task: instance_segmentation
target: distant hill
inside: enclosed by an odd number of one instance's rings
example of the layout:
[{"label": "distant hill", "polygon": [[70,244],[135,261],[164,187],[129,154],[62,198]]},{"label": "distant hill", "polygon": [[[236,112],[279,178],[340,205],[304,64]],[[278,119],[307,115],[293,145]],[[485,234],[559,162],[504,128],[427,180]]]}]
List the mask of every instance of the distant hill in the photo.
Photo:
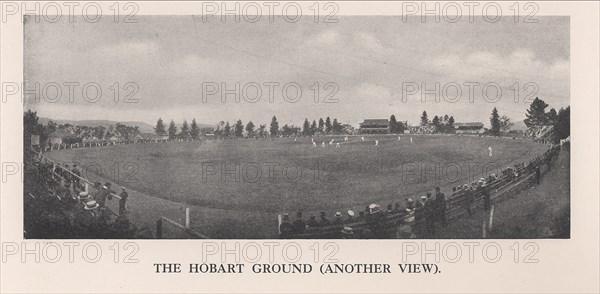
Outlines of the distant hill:
[{"label": "distant hill", "polygon": [[513,127],[512,125],[511,130],[524,131],[526,131],[528,129],[523,120],[519,120],[521,121],[515,121]]},{"label": "distant hill", "polygon": [[121,121],[99,120],[63,120],[57,119],[59,120],[44,117],[40,117],[39,122],[46,126],[48,121],[52,121],[58,124],[69,124],[73,125],[93,127],[102,126],[106,128],[112,125],[119,123],[129,126],[137,126],[140,130],[140,132],[154,132],[153,126],[147,123],[142,122],[130,121]]},{"label": "distant hill", "polygon": [[[69,124],[73,125],[93,127],[102,126],[106,128],[112,125],[119,123],[129,126],[137,126],[140,130],[141,133],[154,133],[154,126],[144,122],[132,121],[122,121],[100,120],[57,120],[49,118],[39,117],[39,122],[45,126],[49,120],[53,121],[58,124]],[[200,128],[209,127],[213,127],[216,125],[205,124],[199,123]],[[177,124],[179,130],[182,124]],[[167,128],[169,122],[165,122]],[[189,121],[188,125],[192,123]]]}]

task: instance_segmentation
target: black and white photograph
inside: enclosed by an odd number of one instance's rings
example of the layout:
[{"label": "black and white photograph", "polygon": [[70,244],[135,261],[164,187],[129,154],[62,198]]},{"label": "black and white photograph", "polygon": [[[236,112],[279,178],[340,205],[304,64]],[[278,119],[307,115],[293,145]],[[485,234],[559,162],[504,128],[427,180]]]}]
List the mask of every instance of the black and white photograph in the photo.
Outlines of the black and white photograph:
[{"label": "black and white photograph", "polygon": [[599,293],[600,271],[600,2],[592,1],[137,1],[0,1],[0,293]]},{"label": "black and white photograph", "polygon": [[36,22],[34,15],[24,17],[24,232],[25,238],[264,239],[463,239],[496,238],[529,239],[570,237],[570,74],[569,17],[539,16],[536,24],[517,23],[508,15],[492,23],[480,17],[449,24],[414,16],[331,16],[319,22],[307,18],[292,22],[284,16],[243,23],[234,15],[137,16],[136,23],[115,23],[111,18],[92,23],[81,21]]}]

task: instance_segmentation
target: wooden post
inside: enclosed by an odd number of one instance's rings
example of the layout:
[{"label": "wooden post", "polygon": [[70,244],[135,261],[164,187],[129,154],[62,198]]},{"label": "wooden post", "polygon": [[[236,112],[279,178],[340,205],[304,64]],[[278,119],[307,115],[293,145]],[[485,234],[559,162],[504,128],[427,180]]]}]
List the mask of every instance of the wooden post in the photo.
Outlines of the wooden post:
[{"label": "wooden post", "polygon": [[163,234],[162,230],[163,222],[162,217],[158,219],[156,225],[156,235],[157,239],[161,239]]},{"label": "wooden post", "polygon": [[186,214],[185,217],[185,227],[189,229],[190,227],[190,211],[189,207],[186,207],[185,214]]}]

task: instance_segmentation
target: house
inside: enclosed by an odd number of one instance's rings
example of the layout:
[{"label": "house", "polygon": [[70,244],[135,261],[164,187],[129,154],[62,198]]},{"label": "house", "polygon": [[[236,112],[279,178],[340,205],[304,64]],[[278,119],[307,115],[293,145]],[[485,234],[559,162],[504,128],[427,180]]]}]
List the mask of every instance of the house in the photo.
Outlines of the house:
[{"label": "house", "polygon": [[484,124],[480,122],[468,122],[464,123],[454,123],[455,133],[458,134],[482,134],[484,131]]},{"label": "house", "polygon": [[58,129],[48,135],[48,142],[50,146],[57,146],[62,144],[70,140],[74,140],[77,138],[75,134],[70,133],[67,129]]},{"label": "house", "polygon": [[366,119],[361,123],[359,125],[359,133],[362,134],[385,134],[389,133],[389,120],[387,119]]}]

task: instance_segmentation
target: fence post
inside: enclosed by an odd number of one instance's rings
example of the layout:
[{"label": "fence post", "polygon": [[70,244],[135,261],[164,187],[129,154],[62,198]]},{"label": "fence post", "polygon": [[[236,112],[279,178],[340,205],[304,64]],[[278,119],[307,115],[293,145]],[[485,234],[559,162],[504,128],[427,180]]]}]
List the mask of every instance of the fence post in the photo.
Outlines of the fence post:
[{"label": "fence post", "polygon": [[157,239],[161,239],[162,237],[162,230],[163,222],[162,217],[158,219],[156,225],[156,233]]},{"label": "fence post", "polygon": [[190,208],[188,207],[186,207],[185,214],[186,214],[185,217],[185,227],[189,229],[190,227]]}]

